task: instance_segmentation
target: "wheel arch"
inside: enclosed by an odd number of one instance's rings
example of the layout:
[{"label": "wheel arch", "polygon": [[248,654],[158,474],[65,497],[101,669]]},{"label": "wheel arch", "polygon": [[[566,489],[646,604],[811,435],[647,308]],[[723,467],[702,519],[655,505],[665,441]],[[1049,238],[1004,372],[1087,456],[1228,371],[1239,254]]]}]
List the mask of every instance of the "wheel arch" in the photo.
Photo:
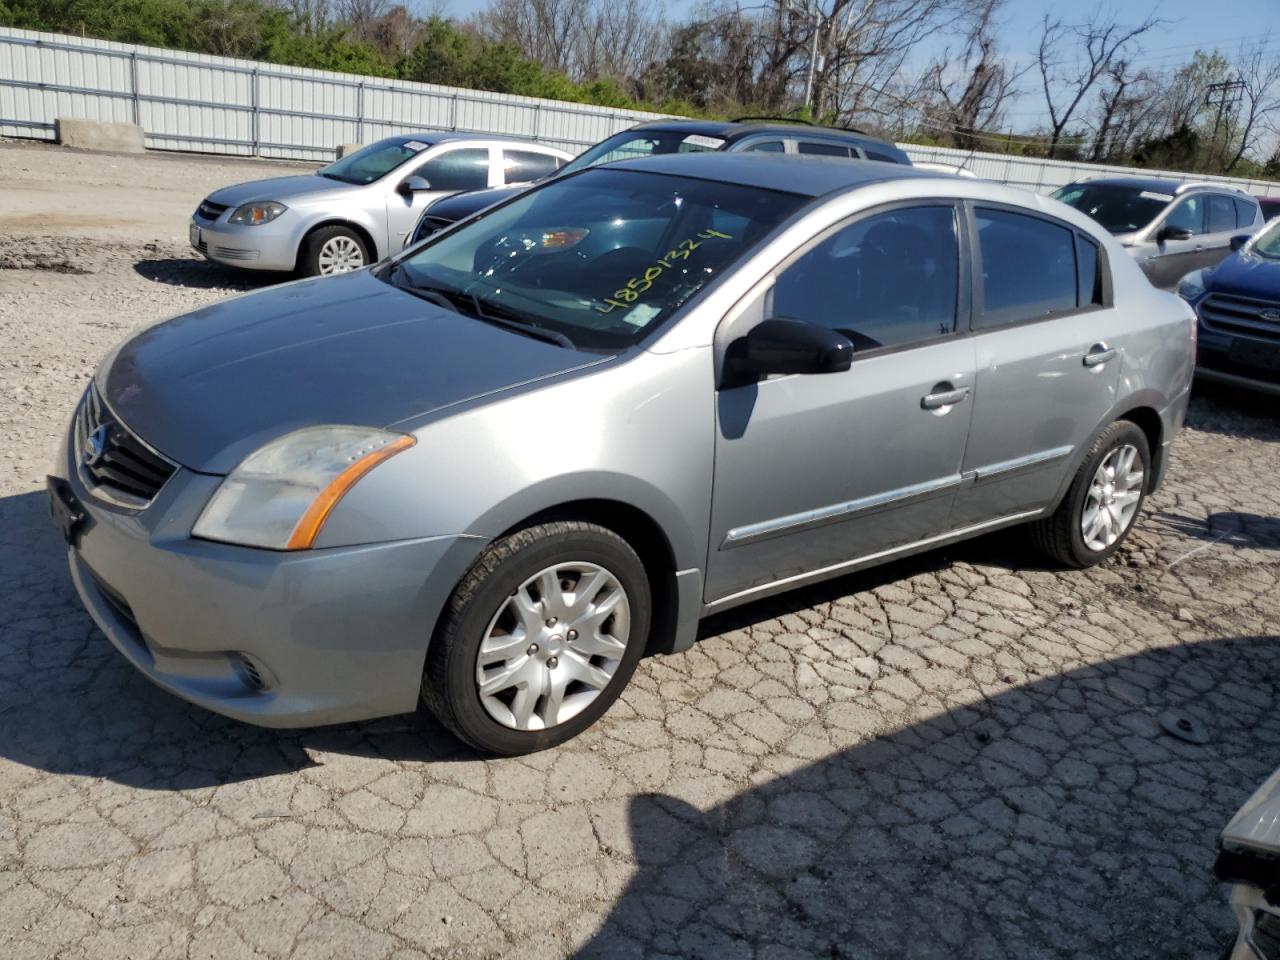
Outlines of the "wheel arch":
[{"label": "wheel arch", "polygon": [[348,229],[357,234],[370,252],[370,264],[375,263],[382,258],[378,245],[369,226],[354,220],[341,217],[329,216],[309,225],[300,238],[295,256],[295,270],[301,266],[301,260],[309,238],[317,231],[324,228],[337,226]]},{"label": "wheel arch", "polygon": [[1086,439],[1078,446],[1071,459],[1069,469],[1065,470],[1058,489],[1052,501],[1043,511],[1045,515],[1052,514],[1065,497],[1076,474],[1097,437],[1114,422],[1124,420],[1132,423],[1142,430],[1147,439],[1151,458],[1151,469],[1147,478],[1148,493],[1154,492],[1159,480],[1163,475],[1163,443],[1165,427],[1159,410],[1168,403],[1158,392],[1147,390],[1125,397],[1123,401],[1115,405],[1095,426]]}]

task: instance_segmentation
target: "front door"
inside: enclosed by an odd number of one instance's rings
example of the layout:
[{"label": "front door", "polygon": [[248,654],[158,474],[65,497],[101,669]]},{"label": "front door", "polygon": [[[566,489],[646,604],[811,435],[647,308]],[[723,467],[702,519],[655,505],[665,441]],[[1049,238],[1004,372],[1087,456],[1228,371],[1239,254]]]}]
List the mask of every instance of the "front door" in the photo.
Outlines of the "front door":
[{"label": "front door", "polygon": [[849,371],[821,375],[769,377],[757,383],[722,388],[718,393],[714,488],[706,589],[708,603],[744,597],[773,584],[803,579],[945,532],[963,458],[972,407],[973,343],[956,332],[967,326],[968,282],[962,263],[958,208],[950,203],[915,203],[861,215],[825,234],[778,271],[771,286],[726,321],[725,339],[741,337],[757,322],[774,316],[800,319],[837,329],[855,344],[854,360]]},{"label": "front door", "polygon": [[1153,285],[1163,288],[1173,288],[1183,276],[1202,265],[1205,259],[1206,235],[1205,196],[1193,195],[1181,200],[1164,219],[1163,227],[1182,227],[1192,232],[1188,239],[1171,239],[1159,240],[1157,232],[1140,263]]},{"label": "front door", "polygon": [[[403,248],[405,238],[414,228],[424,209],[437,199],[458,192],[483,189],[491,185],[491,179],[497,166],[488,147],[453,147],[447,143],[431,150],[425,161],[414,167],[407,167],[403,176],[393,182],[386,199],[387,219],[387,254],[397,253]],[[430,190],[403,194],[395,188],[412,176],[423,177],[430,185]]]},{"label": "front door", "polygon": [[974,212],[978,232],[980,269],[974,316],[976,379],[972,429],[964,463],[965,483],[957,497],[953,521],[961,528],[1041,509],[1052,501],[1076,453],[1115,404],[1124,348],[1125,320],[1110,304],[1105,264],[1097,244],[1061,221],[1000,208],[977,207]]}]

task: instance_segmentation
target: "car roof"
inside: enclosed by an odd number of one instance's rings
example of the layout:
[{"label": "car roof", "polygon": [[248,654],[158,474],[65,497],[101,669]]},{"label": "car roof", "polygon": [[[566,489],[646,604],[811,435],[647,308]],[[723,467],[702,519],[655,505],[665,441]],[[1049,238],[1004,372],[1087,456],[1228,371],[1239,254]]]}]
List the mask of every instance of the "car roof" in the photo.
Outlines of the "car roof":
[{"label": "car roof", "polygon": [[1170,177],[1113,175],[1109,176],[1091,177],[1075,182],[1071,186],[1082,184],[1110,186],[1123,186],[1169,194],[1185,193],[1191,190],[1217,190],[1232,194],[1245,194],[1242,190],[1230,184],[1224,184],[1187,178],[1183,179]]},{"label": "car roof", "polygon": [[[595,169],[608,170],[620,169],[715,180],[746,186],[814,197],[861,184],[903,178],[958,178],[929,171],[918,171],[910,166],[870,160],[856,160],[818,156],[786,156],[775,154],[709,151],[683,154],[667,154],[614,162]],[[801,174],[796,168],[801,165],[805,167]]]},{"label": "car roof", "polygon": [[749,135],[758,135],[762,133],[776,133],[780,135],[844,139],[855,142],[877,142],[892,145],[888,140],[854,129],[829,127],[802,123],[749,118],[741,120],[703,120],[674,118],[643,123],[630,129],[637,130],[676,131],[685,133],[719,137],[731,142]]},{"label": "car roof", "polygon": [[412,133],[401,134],[383,138],[378,142],[398,142],[403,143],[415,141],[429,145],[434,145],[446,142],[466,141],[477,142],[496,142],[517,144],[523,147],[530,147],[566,155],[571,155],[565,151],[546,143],[538,143],[525,138],[496,134],[459,132],[439,130],[423,130]]}]

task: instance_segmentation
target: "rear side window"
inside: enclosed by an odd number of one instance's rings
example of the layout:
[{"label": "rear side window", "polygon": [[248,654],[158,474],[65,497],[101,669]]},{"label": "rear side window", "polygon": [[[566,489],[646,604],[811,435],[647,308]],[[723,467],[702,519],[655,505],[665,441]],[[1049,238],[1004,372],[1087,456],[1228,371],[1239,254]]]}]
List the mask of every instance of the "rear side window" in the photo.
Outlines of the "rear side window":
[{"label": "rear side window", "polygon": [[1208,233],[1215,233],[1227,232],[1235,229],[1237,225],[1236,219],[1235,206],[1232,198],[1220,195],[1209,195],[1208,200]]},{"label": "rear side window", "polygon": [[550,155],[526,151],[512,150],[504,150],[505,183],[510,184],[528,183],[549,175],[557,170],[561,161]]},{"label": "rear side window", "polygon": [[847,159],[856,156],[849,147],[831,143],[812,141],[798,141],[798,150],[800,154],[838,157]]},{"label": "rear side window", "polygon": [[1257,205],[1252,201],[1240,199],[1234,199],[1237,215],[1236,227],[1249,227],[1253,225],[1256,217]]},{"label": "rear side window", "polygon": [[449,191],[462,191],[480,189],[488,187],[489,165],[489,150],[485,148],[462,148],[438,155],[418,169],[417,174],[427,179],[432,190]]},{"label": "rear side window", "polygon": [[1075,235],[1072,230],[1040,218],[995,209],[977,208],[976,212],[982,268],[982,310],[974,326],[988,327],[1041,318],[1052,314],[1074,310],[1077,305],[1079,283],[1076,266]]},{"label": "rear side window", "polygon": [[1199,196],[1193,196],[1185,199],[1176,206],[1166,219],[1165,225],[1170,226],[1184,228],[1190,231],[1192,235],[1199,235],[1205,233],[1205,223],[1203,197]]},{"label": "rear side window", "polygon": [[838,230],[807,251],[782,272],[772,290],[771,316],[801,319],[838,331],[851,339],[856,351],[902,346],[952,333],[956,329],[959,252],[955,208],[941,205],[900,209],[862,218]]},{"label": "rear side window", "polygon": [[1260,205],[1264,220],[1269,220],[1280,215],[1280,200],[1261,200]]}]

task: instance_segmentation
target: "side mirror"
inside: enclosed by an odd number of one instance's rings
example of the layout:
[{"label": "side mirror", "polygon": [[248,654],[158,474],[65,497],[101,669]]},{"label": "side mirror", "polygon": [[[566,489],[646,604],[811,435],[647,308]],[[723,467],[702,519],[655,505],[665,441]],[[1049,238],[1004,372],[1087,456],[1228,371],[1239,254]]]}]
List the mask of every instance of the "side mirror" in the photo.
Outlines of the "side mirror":
[{"label": "side mirror", "polygon": [[785,318],[772,318],[761,323],[730,345],[726,356],[728,368],[734,375],[750,379],[770,374],[813,374],[843,372],[850,368],[854,349],[851,341],[840,333],[805,321]]},{"label": "side mirror", "polygon": [[409,197],[418,192],[426,192],[432,189],[430,183],[425,177],[414,175],[399,183],[396,188],[397,193],[405,197]]},{"label": "side mirror", "polygon": [[1190,239],[1193,235],[1192,231],[1188,228],[1166,224],[1160,230],[1157,236],[1157,242],[1163,242],[1169,240],[1173,240],[1178,241]]},{"label": "side mirror", "polygon": [[1245,234],[1231,237],[1229,243],[1231,252],[1237,252],[1247,244],[1251,238],[1251,235]]}]

